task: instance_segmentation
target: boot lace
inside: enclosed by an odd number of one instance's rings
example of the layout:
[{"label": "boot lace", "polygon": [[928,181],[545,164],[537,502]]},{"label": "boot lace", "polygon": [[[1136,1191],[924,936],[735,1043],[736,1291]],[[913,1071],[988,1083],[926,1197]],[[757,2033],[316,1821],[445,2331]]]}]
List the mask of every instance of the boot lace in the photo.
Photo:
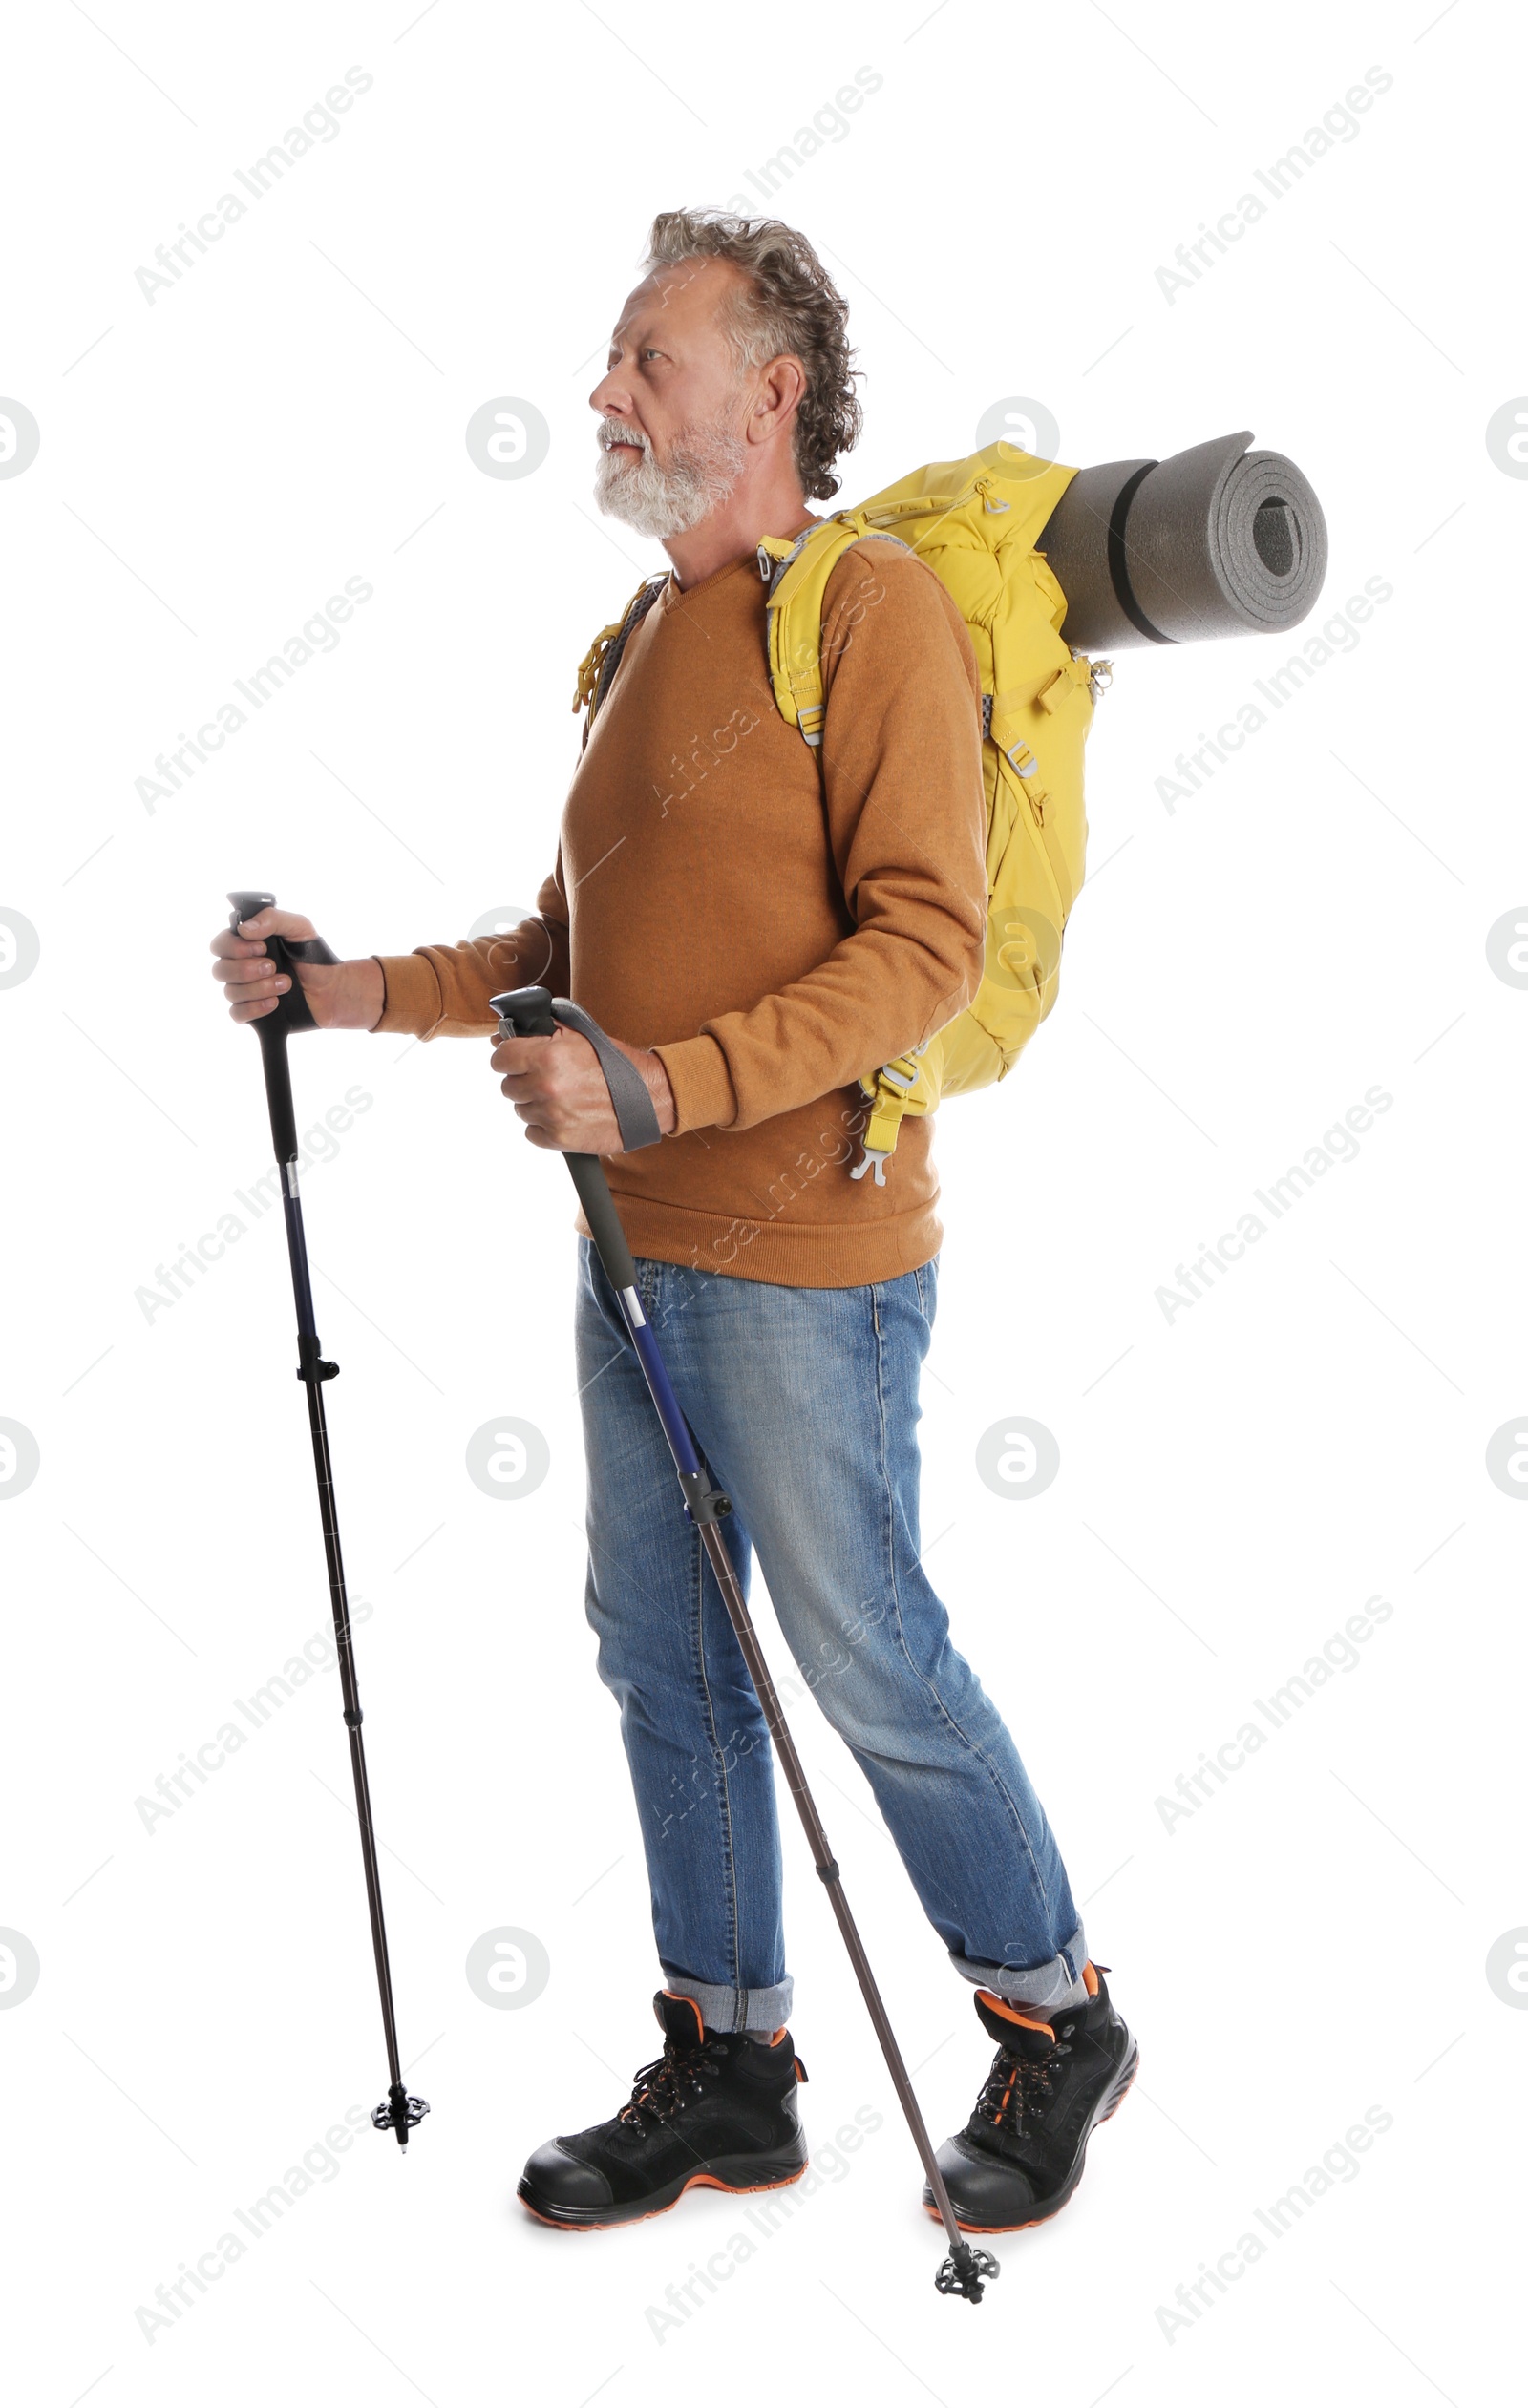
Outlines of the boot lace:
[{"label": "boot lace", "polygon": [[620,2121],[643,2130],[648,2119],[657,2123],[667,2123],[686,2104],[705,2090],[704,2072],[711,2059],[709,2043],[681,2044],[669,2038],[660,2058],[640,2069],[635,2077],[630,2101],[618,2112]]},{"label": "boot lace", "polygon": [[1070,2053],[1062,2042],[1038,2060],[999,2050],[977,2103],[977,2115],[1000,2129],[1018,2137],[1043,2119],[1059,2059]]}]

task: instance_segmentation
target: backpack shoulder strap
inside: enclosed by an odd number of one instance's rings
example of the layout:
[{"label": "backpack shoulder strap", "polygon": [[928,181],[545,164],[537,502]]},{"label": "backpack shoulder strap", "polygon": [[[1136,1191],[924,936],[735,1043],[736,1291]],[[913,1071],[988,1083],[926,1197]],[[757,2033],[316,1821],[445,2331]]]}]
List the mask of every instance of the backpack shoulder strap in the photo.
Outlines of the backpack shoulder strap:
[{"label": "backpack shoulder strap", "polygon": [[901,541],[900,538],[867,524],[863,513],[851,510],[811,527],[795,539],[765,538],[758,545],[760,570],[770,584],[766,620],[770,675],[777,708],[788,723],[797,727],[805,741],[815,749],[820,745],[825,704],[821,662],[821,622],[826,583],[847,550],[866,539]]},{"label": "backpack shoulder strap", "polygon": [[668,581],[668,571],[644,581],[628,603],[620,619],[602,629],[580,665],[575,694],[571,707],[574,712],[587,707],[583,741],[585,746],[597,711],[606,696],[627,641]]}]

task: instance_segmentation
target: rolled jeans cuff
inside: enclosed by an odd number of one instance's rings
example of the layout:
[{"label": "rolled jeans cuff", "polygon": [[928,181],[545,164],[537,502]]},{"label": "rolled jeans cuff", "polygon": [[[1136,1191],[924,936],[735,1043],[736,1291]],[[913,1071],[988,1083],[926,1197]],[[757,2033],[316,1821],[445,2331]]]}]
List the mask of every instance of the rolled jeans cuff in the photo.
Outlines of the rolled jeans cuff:
[{"label": "rolled jeans cuff", "polygon": [[743,1990],[702,1982],[664,1967],[665,1980],[668,1990],[694,2001],[707,2030],[721,2033],[751,2031],[772,2033],[788,2023],[793,2002],[795,1979],[788,1975],[780,1982],[764,1989]]},{"label": "rolled jeans cuff", "polygon": [[1084,2003],[1088,1995],[1081,1972],[1089,1959],[1084,1931],[1080,1925],[1056,1956],[1037,1966],[1023,1968],[979,1962],[950,1952],[951,1961],[964,1978],[1012,2004],[1049,2011]]}]

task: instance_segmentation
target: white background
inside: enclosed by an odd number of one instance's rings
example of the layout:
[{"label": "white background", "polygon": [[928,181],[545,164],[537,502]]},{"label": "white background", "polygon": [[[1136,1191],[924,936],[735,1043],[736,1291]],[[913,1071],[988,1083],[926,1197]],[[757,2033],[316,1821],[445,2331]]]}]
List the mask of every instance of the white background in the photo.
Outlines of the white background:
[{"label": "white background", "polygon": [[[1484,1468],[1492,1433],[1522,1410],[1521,1063],[1527,995],[1492,974],[1486,931],[1528,894],[1515,711],[1527,490],[1487,456],[1490,415],[1528,385],[1507,229],[1517,201],[1520,36],[1506,11],[557,10],[439,1],[252,11],[54,1],[13,16],[5,79],[7,293],[0,391],[26,404],[42,448],[0,487],[9,814],[1,904],[40,934],[34,973],[4,992],[9,1319],[0,1411],[35,1436],[41,1469],[6,1503],[5,1924],[36,1949],[41,1978],[1,2017],[8,2394],[35,2408],[337,2396],[478,2402],[832,2397],[1399,2402],[1499,2397],[1528,2017],[1492,1992],[1487,1951],[1527,1921],[1518,1502]],[[254,1041],[230,1029],[206,977],[224,889],[267,882],[345,952],[456,939],[486,910],[530,900],[550,860],[576,736],[574,665],[658,552],[597,518],[586,396],[653,210],[727,201],[857,70],[884,79],[775,202],[843,279],[863,363],[867,431],[844,497],[963,452],[995,401],[1041,399],[1061,427],[1060,456],[1163,454],[1239,426],[1289,454],[1323,496],[1330,572],[1304,639],[1377,577],[1394,588],[1354,648],[1171,813],[1156,784],[1296,648],[1285,640],[1123,655],[1089,758],[1093,863],[1068,941],[1061,1002],[1010,1087],[944,1115],[944,1282],[926,1387],[924,1530],[958,1634],[1010,1720],[1136,2030],[1143,2070],[1053,2226],[998,2244],[1004,2274],[979,2313],[937,2299],[918,2167],[794,1824],[786,1833],[803,2100],[817,2143],[866,2106],[884,2118],[844,2174],[799,2202],[790,2228],[656,2330],[665,2290],[745,2227],[738,2203],[702,2194],[626,2233],[572,2240],[533,2226],[513,2200],[529,2149],[608,2110],[657,2042],[640,1848],[614,1720],[581,1612],[583,1474],[569,1353],[571,1200],[557,1166],[520,1145],[478,1046],[316,1038],[294,1051],[303,1125],[359,1086],[372,1102],[306,1185],[405,2052],[435,2107],[407,2162],[368,2132],[279,2226],[147,2338],[137,2316],[348,2108],[385,2087],[336,1681],[316,1678],[165,1821],[134,1804],[324,1626],[327,1613],[286,1270],[273,1213],[167,1308],[137,1296],[269,1159]],[[810,1708],[796,1718],[875,1961],[937,2134],[965,2120],[988,2052],[867,1794]],[[328,655],[150,813],[135,783],[353,575],[375,589]],[[333,138],[150,304],[135,276],[355,63],[374,78]],[[1156,1802],[1377,1593],[1394,1607],[1345,1672],[1190,1817],[1166,1828]],[[1360,123],[1191,288],[1166,299],[1156,274],[1374,65],[1394,78]],[[1169,1321],[1155,1295],[1375,1085],[1393,1105],[1203,1298]],[[1394,2120],[1342,2183],[1170,2338],[1157,2314],[1372,2105]],[[1055,1433],[1061,1471],[1043,1497],[1000,1499],[979,1482],[981,1434],[1015,1413]],[[487,1930],[532,1933],[550,1958],[544,1993],[517,2012],[473,1996],[466,1951]],[[469,1482],[468,1438],[506,1413],[545,1433],[552,1468],[518,1502]],[[483,401],[521,396],[551,431],[545,463],[495,481],[463,442]]]}]

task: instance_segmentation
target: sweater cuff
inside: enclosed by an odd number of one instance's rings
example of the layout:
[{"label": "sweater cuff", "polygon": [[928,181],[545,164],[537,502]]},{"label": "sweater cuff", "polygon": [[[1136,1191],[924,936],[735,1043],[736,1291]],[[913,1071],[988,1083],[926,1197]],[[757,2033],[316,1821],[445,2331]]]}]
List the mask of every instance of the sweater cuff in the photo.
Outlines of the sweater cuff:
[{"label": "sweater cuff", "polygon": [[712,1036],[704,1035],[654,1047],[668,1073],[676,1108],[675,1135],[708,1126],[730,1127],[736,1119],[737,1102],[724,1050]]},{"label": "sweater cuff", "polygon": [[373,1033],[407,1033],[423,1038],[429,1036],[442,1017],[443,1003],[436,970],[425,955],[415,952],[400,957],[375,957],[383,972],[385,998],[382,1015],[374,1024]]}]

